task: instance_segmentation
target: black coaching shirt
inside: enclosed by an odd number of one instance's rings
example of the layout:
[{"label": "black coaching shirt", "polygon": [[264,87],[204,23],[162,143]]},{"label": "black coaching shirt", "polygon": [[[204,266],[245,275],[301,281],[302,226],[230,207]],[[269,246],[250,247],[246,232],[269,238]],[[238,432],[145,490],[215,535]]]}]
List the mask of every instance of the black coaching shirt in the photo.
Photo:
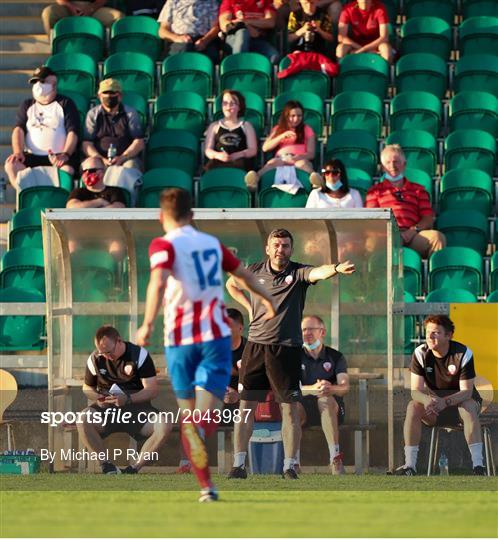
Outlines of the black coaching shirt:
[{"label": "black coaching shirt", "polygon": [[248,269],[254,273],[257,281],[276,300],[277,314],[272,320],[262,320],[266,312],[259,297],[252,294],[250,296],[253,319],[250,324],[248,340],[255,343],[298,347],[302,346],[301,321],[305,303],[307,289],[311,283],[309,279],[310,272],[315,267],[290,261],[286,268],[280,272],[276,272],[271,268],[269,258],[265,261],[249,265]]},{"label": "black coaching shirt", "polygon": [[[410,371],[415,374],[423,377],[428,388],[435,394],[441,397],[448,396],[460,390],[459,381],[464,380],[472,379],[476,376],[472,349],[456,341],[451,341],[447,355],[443,358],[436,358],[426,343],[417,347],[413,353],[410,367]],[[480,396],[474,386],[472,397],[474,399],[480,400]]]}]

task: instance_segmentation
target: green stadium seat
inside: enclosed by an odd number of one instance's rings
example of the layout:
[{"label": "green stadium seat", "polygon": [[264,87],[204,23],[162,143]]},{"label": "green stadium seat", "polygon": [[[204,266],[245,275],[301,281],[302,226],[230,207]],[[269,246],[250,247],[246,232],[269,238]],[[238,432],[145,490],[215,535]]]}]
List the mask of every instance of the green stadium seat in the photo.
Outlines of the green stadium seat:
[{"label": "green stadium seat", "polygon": [[359,130],[348,130],[344,131],[332,133],[327,140],[325,155],[325,159],[336,158],[342,160],[346,167],[350,167],[358,168],[363,170],[372,177],[376,173],[378,161],[377,153],[378,149],[377,140],[375,136],[368,132]]},{"label": "green stadium seat", "polygon": [[162,41],[158,36],[159,24],[157,20],[147,16],[134,15],[120,19],[113,23],[111,28],[110,43],[110,54],[128,52],[135,52],[145,54],[154,62],[158,59],[162,49]]},{"label": "green stadium seat", "polygon": [[155,66],[153,61],[146,55],[136,52],[120,52],[111,55],[105,59],[103,70],[103,79],[112,78],[118,80],[121,84],[124,92],[135,92],[141,95],[144,99],[148,100],[154,94],[154,84]]},{"label": "green stadium seat", "polygon": [[251,52],[232,54],[224,58],[220,65],[220,74],[219,85],[220,91],[226,89],[231,89],[241,91],[252,91],[264,98],[269,98],[271,95],[272,67],[269,59],[260,54]]},{"label": "green stadium seat", "polygon": [[324,102],[319,96],[311,92],[303,91],[299,92],[286,92],[275,97],[272,107],[272,125],[276,125],[283,109],[287,102],[291,100],[299,101],[304,106],[304,122],[312,127],[317,137],[321,137],[323,132],[324,116]]},{"label": "green stadium seat", "polygon": [[105,36],[105,30],[101,22],[94,17],[86,16],[71,16],[58,20],[53,29],[52,48],[52,54],[65,53],[63,54],[83,53],[91,57],[96,62],[102,59],[104,50]]},{"label": "green stadium seat", "polygon": [[455,4],[454,0],[404,0],[403,7],[407,20],[416,17],[437,17],[446,21],[449,25],[453,25],[455,10]]},{"label": "green stadium seat", "polygon": [[494,137],[487,132],[473,129],[460,129],[449,134],[444,143],[444,147],[445,151],[444,156],[446,171],[459,168],[473,168],[481,170],[485,172],[490,176],[494,176],[496,161],[496,142]]},{"label": "green stadium seat", "polygon": [[487,92],[496,96],[498,95],[498,56],[489,54],[474,54],[464,56],[458,60],[455,65],[454,86],[455,94],[467,90],[472,91],[480,91]]},{"label": "green stadium seat", "polygon": [[23,247],[42,248],[41,212],[39,208],[30,208],[21,210],[13,215],[9,237],[9,249],[19,248]]},{"label": "green stadium seat", "polygon": [[230,168],[221,168],[213,169],[204,173],[200,179],[199,189],[198,206],[202,208],[251,208],[251,195],[245,183],[244,179],[246,171],[236,168]]},{"label": "green stadium seat", "polygon": [[462,3],[462,13],[464,20],[471,17],[482,16],[491,16],[498,17],[498,3],[494,0],[464,0]]},{"label": "green stadium seat", "polygon": [[477,296],[468,290],[464,289],[454,288],[439,288],[431,292],[426,296],[425,301],[427,303],[431,302],[438,303],[436,302],[453,303],[477,303],[478,301]]},{"label": "green stadium seat", "polygon": [[470,209],[481,212],[483,215],[487,216],[491,214],[493,202],[493,179],[486,173],[477,169],[470,169],[461,168],[450,170],[442,177],[440,187],[439,207],[440,211],[453,210],[457,210],[464,213]]},{"label": "green stadium seat", "polygon": [[[312,92],[324,100],[329,98],[331,85],[330,77],[320,71],[304,70],[283,79],[277,79],[278,90],[279,94],[301,92]],[[290,59],[286,56],[280,61],[278,71],[282,71],[290,65]]]},{"label": "green stadium seat", "polygon": [[411,18],[406,21],[401,28],[401,53],[404,55],[415,53],[428,53],[437,55],[447,61],[450,57],[451,45],[451,26],[445,20],[432,16],[425,16]]},{"label": "green stadium seat", "polygon": [[148,107],[146,99],[141,95],[135,92],[124,92],[122,96],[122,100],[124,104],[134,108],[138,112],[142,125],[144,129],[147,127]]},{"label": "green stadium seat", "polygon": [[260,208],[304,208],[306,204],[311,187],[309,180],[309,174],[299,169],[295,169],[298,178],[305,188],[299,190],[295,195],[291,195],[277,188],[272,188],[276,172],[274,169],[267,172],[261,177],[260,181],[258,199]]},{"label": "green stadium seat", "polygon": [[426,53],[414,53],[401,57],[398,61],[395,68],[397,93],[409,91],[419,91],[430,92],[442,100],[447,90],[447,65],[444,59],[434,54]]},{"label": "green stadium seat", "polygon": [[491,258],[490,268],[489,283],[489,288],[490,292],[498,291],[498,252],[495,252]]},{"label": "green stadium seat", "polygon": [[483,263],[482,256],[476,250],[466,247],[447,247],[432,254],[429,260],[429,281],[428,290],[431,291],[441,288],[447,288],[452,289],[456,288],[465,289],[471,292],[477,296],[483,293]]},{"label": "green stadium seat", "polygon": [[29,247],[12,249],[4,253],[1,262],[0,283],[0,287],[17,287],[29,289],[35,289],[44,293],[45,292],[44,263],[43,250]]},{"label": "green stadium seat", "polygon": [[90,101],[89,97],[81,95],[81,94],[73,92],[65,91],[64,95],[72,100],[75,104],[79,114],[80,120],[80,136],[82,136],[84,123],[85,123],[86,115],[90,107]]},{"label": "green stadium seat", "polygon": [[205,98],[211,96],[213,92],[213,64],[209,57],[201,53],[193,52],[186,52],[167,57],[163,62],[161,68],[161,92],[178,91],[188,91],[195,92]]},{"label": "green stadium seat", "polygon": [[204,98],[194,92],[184,91],[173,91],[165,93],[158,97],[154,106],[154,130],[157,131],[177,129],[188,131],[198,137],[202,135],[205,129],[206,115],[206,106]]},{"label": "green stadium seat", "polygon": [[199,143],[197,137],[188,131],[178,130],[159,131],[152,134],[147,144],[146,159],[147,169],[159,168],[171,166],[185,170],[192,178],[197,168],[199,151]]},{"label": "green stadium seat", "polygon": [[477,129],[486,131],[495,137],[498,135],[498,101],[495,96],[487,92],[481,92],[477,91],[463,91],[454,96],[449,104],[449,125],[450,131],[454,131],[458,129]]},{"label": "green stadium seat", "polygon": [[458,30],[460,55],[462,56],[472,54],[485,54],[496,55],[498,50],[498,16],[492,17],[488,16],[470,17],[463,21]]},{"label": "green stadium seat", "polygon": [[115,293],[114,281],[117,268],[116,262],[112,255],[107,251],[100,249],[85,249],[81,248],[71,254],[71,266],[73,290],[73,300],[78,302],[95,301],[95,297],[101,297],[102,302],[109,301]]},{"label": "green stadium seat", "polygon": [[46,64],[49,67],[57,74],[57,88],[59,93],[64,95],[66,91],[71,92],[78,93],[89,99],[95,94],[95,83],[97,75],[97,65],[95,61],[91,56],[81,53],[61,53],[52,56],[47,59]]},{"label": "green stadium seat", "polygon": [[452,247],[468,247],[478,251],[481,255],[485,255],[487,249],[489,233],[487,217],[479,211],[468,209],[464,212],[457,210],[448,210],[439,214],[437,218],[437,228],[446,236],[447,246]]},{"label": "green stadium seat", "polygon": [[[41,350],[45,348],[46,342],[41,339],[44,334],[45,327],[44,316],[14,315],[16,316],[0,315],[0,351],[10,351]],[[45,301],[44,294],[37,290],[15,287],[8,287],[0,289],[0,304],[13,303],[40,303]]]},{"label": "green stadium seat", "polygon": [[193,193],[193,179],[183,170],[175,168],[156,168],[148,171],[142,177],[142,184],[138,199],[137,207],[159,208],[159,200],[160,194],[164,189],[172,187],[178,187]]},{"label": "green stadium seat", "polygon": [[35,187],[25,188],[18,193],[18,208],[19,210],[27,208],[38,208],[42,209],[49,208],[65,208],[70,192],[62,188],[47,186],[37,186]]},{"label": "green stadium seat", "polygon": [[403,266],[404,270],[403,274],[404,278],[404,290],[414,296],[419,296],[422,294],[423,288],[422,278],[423,274],[422,261],[420,255],[414,250],[407,247],[402,247],[403,257]]},{"label": "green stadium seat", "polygon": [[416,168],[407,167],[405,170],[405,175],[408,180],[412,182],[417,183],[421,185],[425,188],[429,195],[430,200],[432,201],[433,197],[434,186],[432,178],[427,172]]},{"label": "green stadium seat", "polygon": [[363,202],[365,202],[366,196],[368,189],[372,186],[373,182],[372,177],[367,173],[364,170],[353,167],[348,166],[347,169],[348,183],[351,188],[358,190],[362,198]]},{"label": "green stadium seat", "polygon": [[351,129],[367,131],[376,137],[381,135],[383,120],[383,104],[380,98],[373,93],[360,91],[347,91],[336,95],[333,100],[332,105],[332,114],[331,118],[332,132],[348,130]]},{"label": "green stadium seat", "polygon": [[436,140],[432,134],[424,131],[414,129],[412,130],[405,130],[392,132],[386,139],[386,144],[399,144],[403,148],[407,161],[407,167],[416,168],[424,171],[431,176],[435,176],[437,163],[437,145]]},{"label": "green stadium seat", "polygon": [[498,303],[498,290],[495,290],[487,296],[486,301],[486,302],[491,303]]},{"label": "green stadium seat", "polygon": [[[265,125],[265,103],[262,97],[250,91],[244,91],[242,93],[245,99],[246,107],[246,112],[244,116],[245,120],[251,123],[254,128],[258,138],[262,137]],[[223,118],[222,103],[222,96],[221,94],[216,97],[214,104],[213,113],[214,121]]]},{"label": "green stadium seat", "polygon": [[[415,343],[412,343],[412,339],[416,338],[416,316],[404,316],[404,354],[412,354],[415,347]],[[415,297],[409,292],[405,290],[403,299],[405,304],[410,303],[415,303],[416,301]]]},{"label": "green stadium seat", "polygon": [[377,54],[371,53],[346,55],[340,62],[340,73],[336,80],[336,88],[338,93],[353,91],[363,91],[367,90],[376,95],[382,100],[386,96],[389,74],[389,66],[387,62]]},{"label": "green stadium seat", "polygon": [[428,132],[437,137],[439,132],[442,114],[442,105],[440,100],[432,93],[420,91],[408,91],[400,93],[393,98],[390,104],[390,119],[389,123],[391,131],[408,130],[416,129]]}]

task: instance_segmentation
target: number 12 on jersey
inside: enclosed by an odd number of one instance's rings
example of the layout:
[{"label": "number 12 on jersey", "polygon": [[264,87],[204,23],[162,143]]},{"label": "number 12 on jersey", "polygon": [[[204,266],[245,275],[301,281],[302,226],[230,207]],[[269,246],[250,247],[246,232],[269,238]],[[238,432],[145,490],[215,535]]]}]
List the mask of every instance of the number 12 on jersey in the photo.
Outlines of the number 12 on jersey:
[{"label": "number 12 on jersey", "polygon": [[221,286],[221,280],[219,274],[219,253],[215,248],[202,251],[193,251],[192,256],[194,263],[201,290],[205,290],[206,286]]}]

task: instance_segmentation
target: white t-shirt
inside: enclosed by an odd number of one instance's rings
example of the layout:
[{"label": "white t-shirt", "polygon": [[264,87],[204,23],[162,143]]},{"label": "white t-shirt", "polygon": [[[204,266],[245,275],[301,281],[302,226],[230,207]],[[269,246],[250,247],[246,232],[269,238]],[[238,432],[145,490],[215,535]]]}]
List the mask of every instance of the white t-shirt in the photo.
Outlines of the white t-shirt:
[{"label": "white t-shirt", "polygon": [[350,188],[348,193],[343,198],[332,198],[327,193],[323,192],[319,189],[313,189],[309,196],[306,204],[306,208],[362,208],[363,204],[360,193],[356,189]]}]

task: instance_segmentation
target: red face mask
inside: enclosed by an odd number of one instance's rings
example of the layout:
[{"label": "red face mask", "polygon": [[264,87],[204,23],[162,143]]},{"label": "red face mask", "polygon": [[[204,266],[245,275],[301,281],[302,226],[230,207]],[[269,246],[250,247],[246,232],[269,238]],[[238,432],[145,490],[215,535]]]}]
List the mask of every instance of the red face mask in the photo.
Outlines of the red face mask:
[{"label": "red face mask", "polygon": [[83,176],[83,181],[87,187],[92,187],[99,183],[100,179],[100,173],[98,172],[94,172],[90,173],[85,173]]}]

